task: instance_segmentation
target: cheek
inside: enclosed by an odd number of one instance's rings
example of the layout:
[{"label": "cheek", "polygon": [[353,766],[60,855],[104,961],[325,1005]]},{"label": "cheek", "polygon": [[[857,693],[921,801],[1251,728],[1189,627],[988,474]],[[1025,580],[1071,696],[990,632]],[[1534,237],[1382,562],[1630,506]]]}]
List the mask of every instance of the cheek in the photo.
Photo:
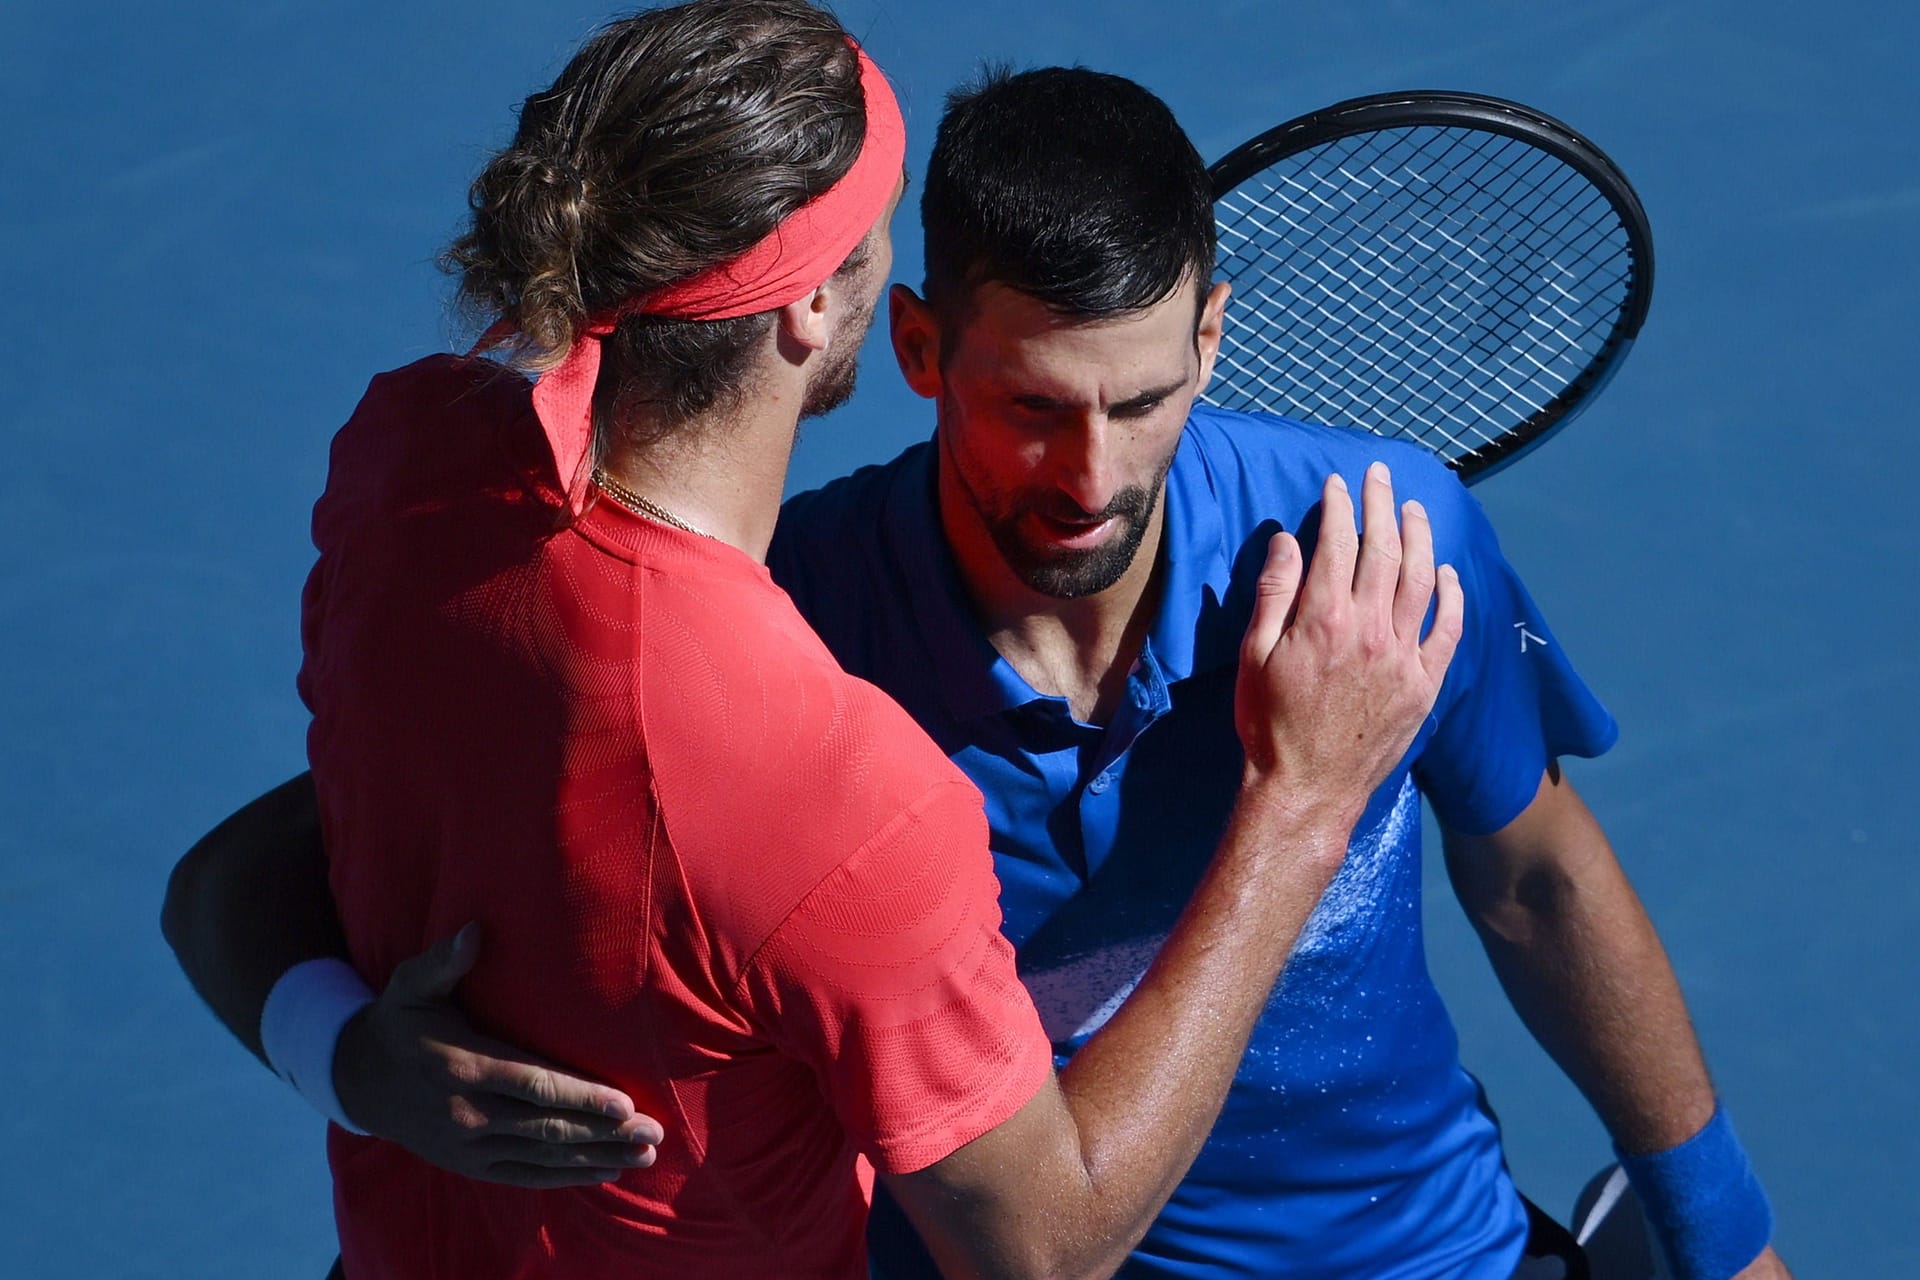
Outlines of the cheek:
[{"label": "cheek", "polygon": [[1037,474],[1044,470],[1046,459],[1045,445],[999,420],[950,412],[945,418],[956,458],[978,486],[998,492],[1017,491],[1034,483]]},{"label": "cheek", "polygon": [[1138,433],[1129,454],[1129,483],[1152,487],[1166,473],[1184,428],[1184,416],[1170,426],[1163,424],[1142,428]]}]

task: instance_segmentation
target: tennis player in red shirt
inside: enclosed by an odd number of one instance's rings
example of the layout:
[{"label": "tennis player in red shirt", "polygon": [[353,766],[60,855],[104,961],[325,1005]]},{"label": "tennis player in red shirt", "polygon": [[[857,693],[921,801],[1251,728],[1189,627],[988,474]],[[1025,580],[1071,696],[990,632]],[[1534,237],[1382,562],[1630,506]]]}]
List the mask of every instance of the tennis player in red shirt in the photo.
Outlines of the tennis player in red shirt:
[{"label": "tennis player in red shirt", "polygon": [[[458,1178],[397,1145],[334,1127],[329,1146],[345,1275],[371,1277],[864,1276],[864,1216],[874,1171],[886,1179],[950,1275],[1106,1274],[1137,1240],[1203,1141],[1295,935],[1339,863],[1360,810],[1430,708],[1459,631],[1460,596],[1413,513],[1400,533],[1387,486],[1369,483],[1364,544],[1344,488],[1329,486],[1322,549],[1308,574],[1290,536],[1275,537],[1238,677],[1246,781],[1214,862],[1163,952],[1124,1006],[1060,1074],[1002,935],[979,794],[895,705],[839,669],[763,568],[798,418],[839,404],[892,258],[886,223],[902,188],[903,123],[885,79],[829,16],[797,0],[701,0],[611,24],[522,109],[518,134],[474,183],[472,228],[448,252],[466,302],[493,322],[485,356],[431,358],[377,378],[334,444],[302,617],[312,785],[282,791],[280,801],[313,804],[352,965],[378,987],[427,944],[477,920],[487,944],[460,997],[475,1022],[620,1089],[667,1131],[644,1175],[542,1190]],[[202,990],[257,1049],[260,1016],[214,978]],[[169,934],[192,970],[192,926],[170,913]],[[1188,373],[1204,382],[1218,333],[1197,343]],[[657,1136],[629,1122],[607,1138]]]}]

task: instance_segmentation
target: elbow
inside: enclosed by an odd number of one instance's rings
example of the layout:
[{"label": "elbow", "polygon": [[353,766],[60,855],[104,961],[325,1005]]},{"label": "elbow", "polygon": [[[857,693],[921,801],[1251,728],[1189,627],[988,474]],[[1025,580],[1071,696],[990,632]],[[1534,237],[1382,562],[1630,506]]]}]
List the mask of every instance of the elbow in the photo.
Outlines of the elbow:
[{"label": "elbow", "polygon": [[1092,1247],[1057,1238],[1052,1240],[1036,1240],[994,1272],[1005,1280],[1110,1280],[1128,1256],[1128,1248],[1115,1249],[1116,1241],[1107,1239]]},{"label": "elbow", "polygon": [[1043,1261],[1030,1270],[1022,1273],[1022,1280],[1110,1280],[1126,1257],[1123,1253],[1119,1258],[1100,1265],[1089,1263],[1084,1257],[1074,1258],[1062,1257]]},{"label": "elbow", "polygon": [[1528,949],[1552,940],[1576,911],[1581,892],[1579,884],[1555,864],[1537,864],[1517,874],[1499,895],[1469,905],[1469,911],[1483,937],[1515,948]]},{"label": "elbow", "polygon": [[194,902],[201,878],[202,846],[197,846],[178,860],[169,877],[161,909],[160,927],[163,937],[176,956],[183,959],[191,932]]}]

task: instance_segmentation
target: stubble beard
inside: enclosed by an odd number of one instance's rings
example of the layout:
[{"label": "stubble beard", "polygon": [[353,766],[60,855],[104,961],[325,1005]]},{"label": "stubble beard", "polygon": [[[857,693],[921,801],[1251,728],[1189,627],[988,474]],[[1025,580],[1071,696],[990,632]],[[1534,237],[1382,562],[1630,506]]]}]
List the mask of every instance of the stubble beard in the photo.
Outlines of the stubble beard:
[{"label": "stubble beard", "polygon": [[[969,499],[1009,570],[1029,589],[1052,598],[1068,600],[1099,594],[1114,586],[1134,563],[1150,525],[1171,461],[1170,455],[1150,486],[1128,486],[1119,490],[1103,510],[1092,516],[1056,495],[1052,501],[1016,494],[982,491],[955,465]],[[1022,533],[1022,522],[1032,514],[1076,521],[1116,520],[1117,528],[1103,543],[1087,549],[1072,549],[1039,545]]]},{"label": "stubble beard", "polygon": [[841,407],[851,399],[856,386],[858,367],[858,346],[850,346],[828,352],[817,374],[809,383],[801,402],[800,417],[804,419],[820,417]]},{"label": "stubble beard", "polygon": [[799,416],[803,419],[819,417],[841,407],[850,400],[856,388],[859,352],[870,329],[875,313],[875,304],[869,303],[846,315],[833,332],[832,340],[803,396]]}]

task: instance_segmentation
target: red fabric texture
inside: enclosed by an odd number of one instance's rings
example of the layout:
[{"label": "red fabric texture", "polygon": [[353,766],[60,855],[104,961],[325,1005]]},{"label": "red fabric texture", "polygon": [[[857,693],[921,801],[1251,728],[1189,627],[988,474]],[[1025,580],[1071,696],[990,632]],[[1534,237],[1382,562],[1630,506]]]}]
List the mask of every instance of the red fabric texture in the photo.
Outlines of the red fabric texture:
[{"label": "red fabric texture", "polygon": [[330,1131],[345,1270],[355,1277],[865,1276],[863,1228],[873,1166],[903,1172],[931,1163],[1014,1114],[1047,1078],[1051,1052],[1004,941],[979,794],[889,699],[842,672],[760,565],[725,544],[651,523],[604,500],[561,530],[560,495],[524,380],[484,361],[437,357],[377,379],[334,445],[329,483],[313,517],[319,557],[304,598],[302,691],[314,712],[309,744],[335,893],[356,967],[378,987],[397,963],[471,919],[483,926],[482,957],[459,997],[479,1026],[626,1090],[668,1130],[656,1165],[603,1188],[529,1192],[447,1176],[388,1143]]},{"label": "red fabric texture", "polygon": [[[856,45],[866,109],[865,137],[860,155],[838,182],[787,217],[768,236],[742,254],[594,318],[577,337],[564,359],[541,376],[532,396],[561,477],[577,508],[584,495],[584,461],[590,452],[592,399],[601,362],[601,339],[612,333],[622,316],[641,313],[679,320],[712,321],[758,314],[804,298],[839,269],[885,211],[904,169],[905,125],[896,99],[880,68]],[[485,347],[508,336],[502,321],[481,340]]]}]

